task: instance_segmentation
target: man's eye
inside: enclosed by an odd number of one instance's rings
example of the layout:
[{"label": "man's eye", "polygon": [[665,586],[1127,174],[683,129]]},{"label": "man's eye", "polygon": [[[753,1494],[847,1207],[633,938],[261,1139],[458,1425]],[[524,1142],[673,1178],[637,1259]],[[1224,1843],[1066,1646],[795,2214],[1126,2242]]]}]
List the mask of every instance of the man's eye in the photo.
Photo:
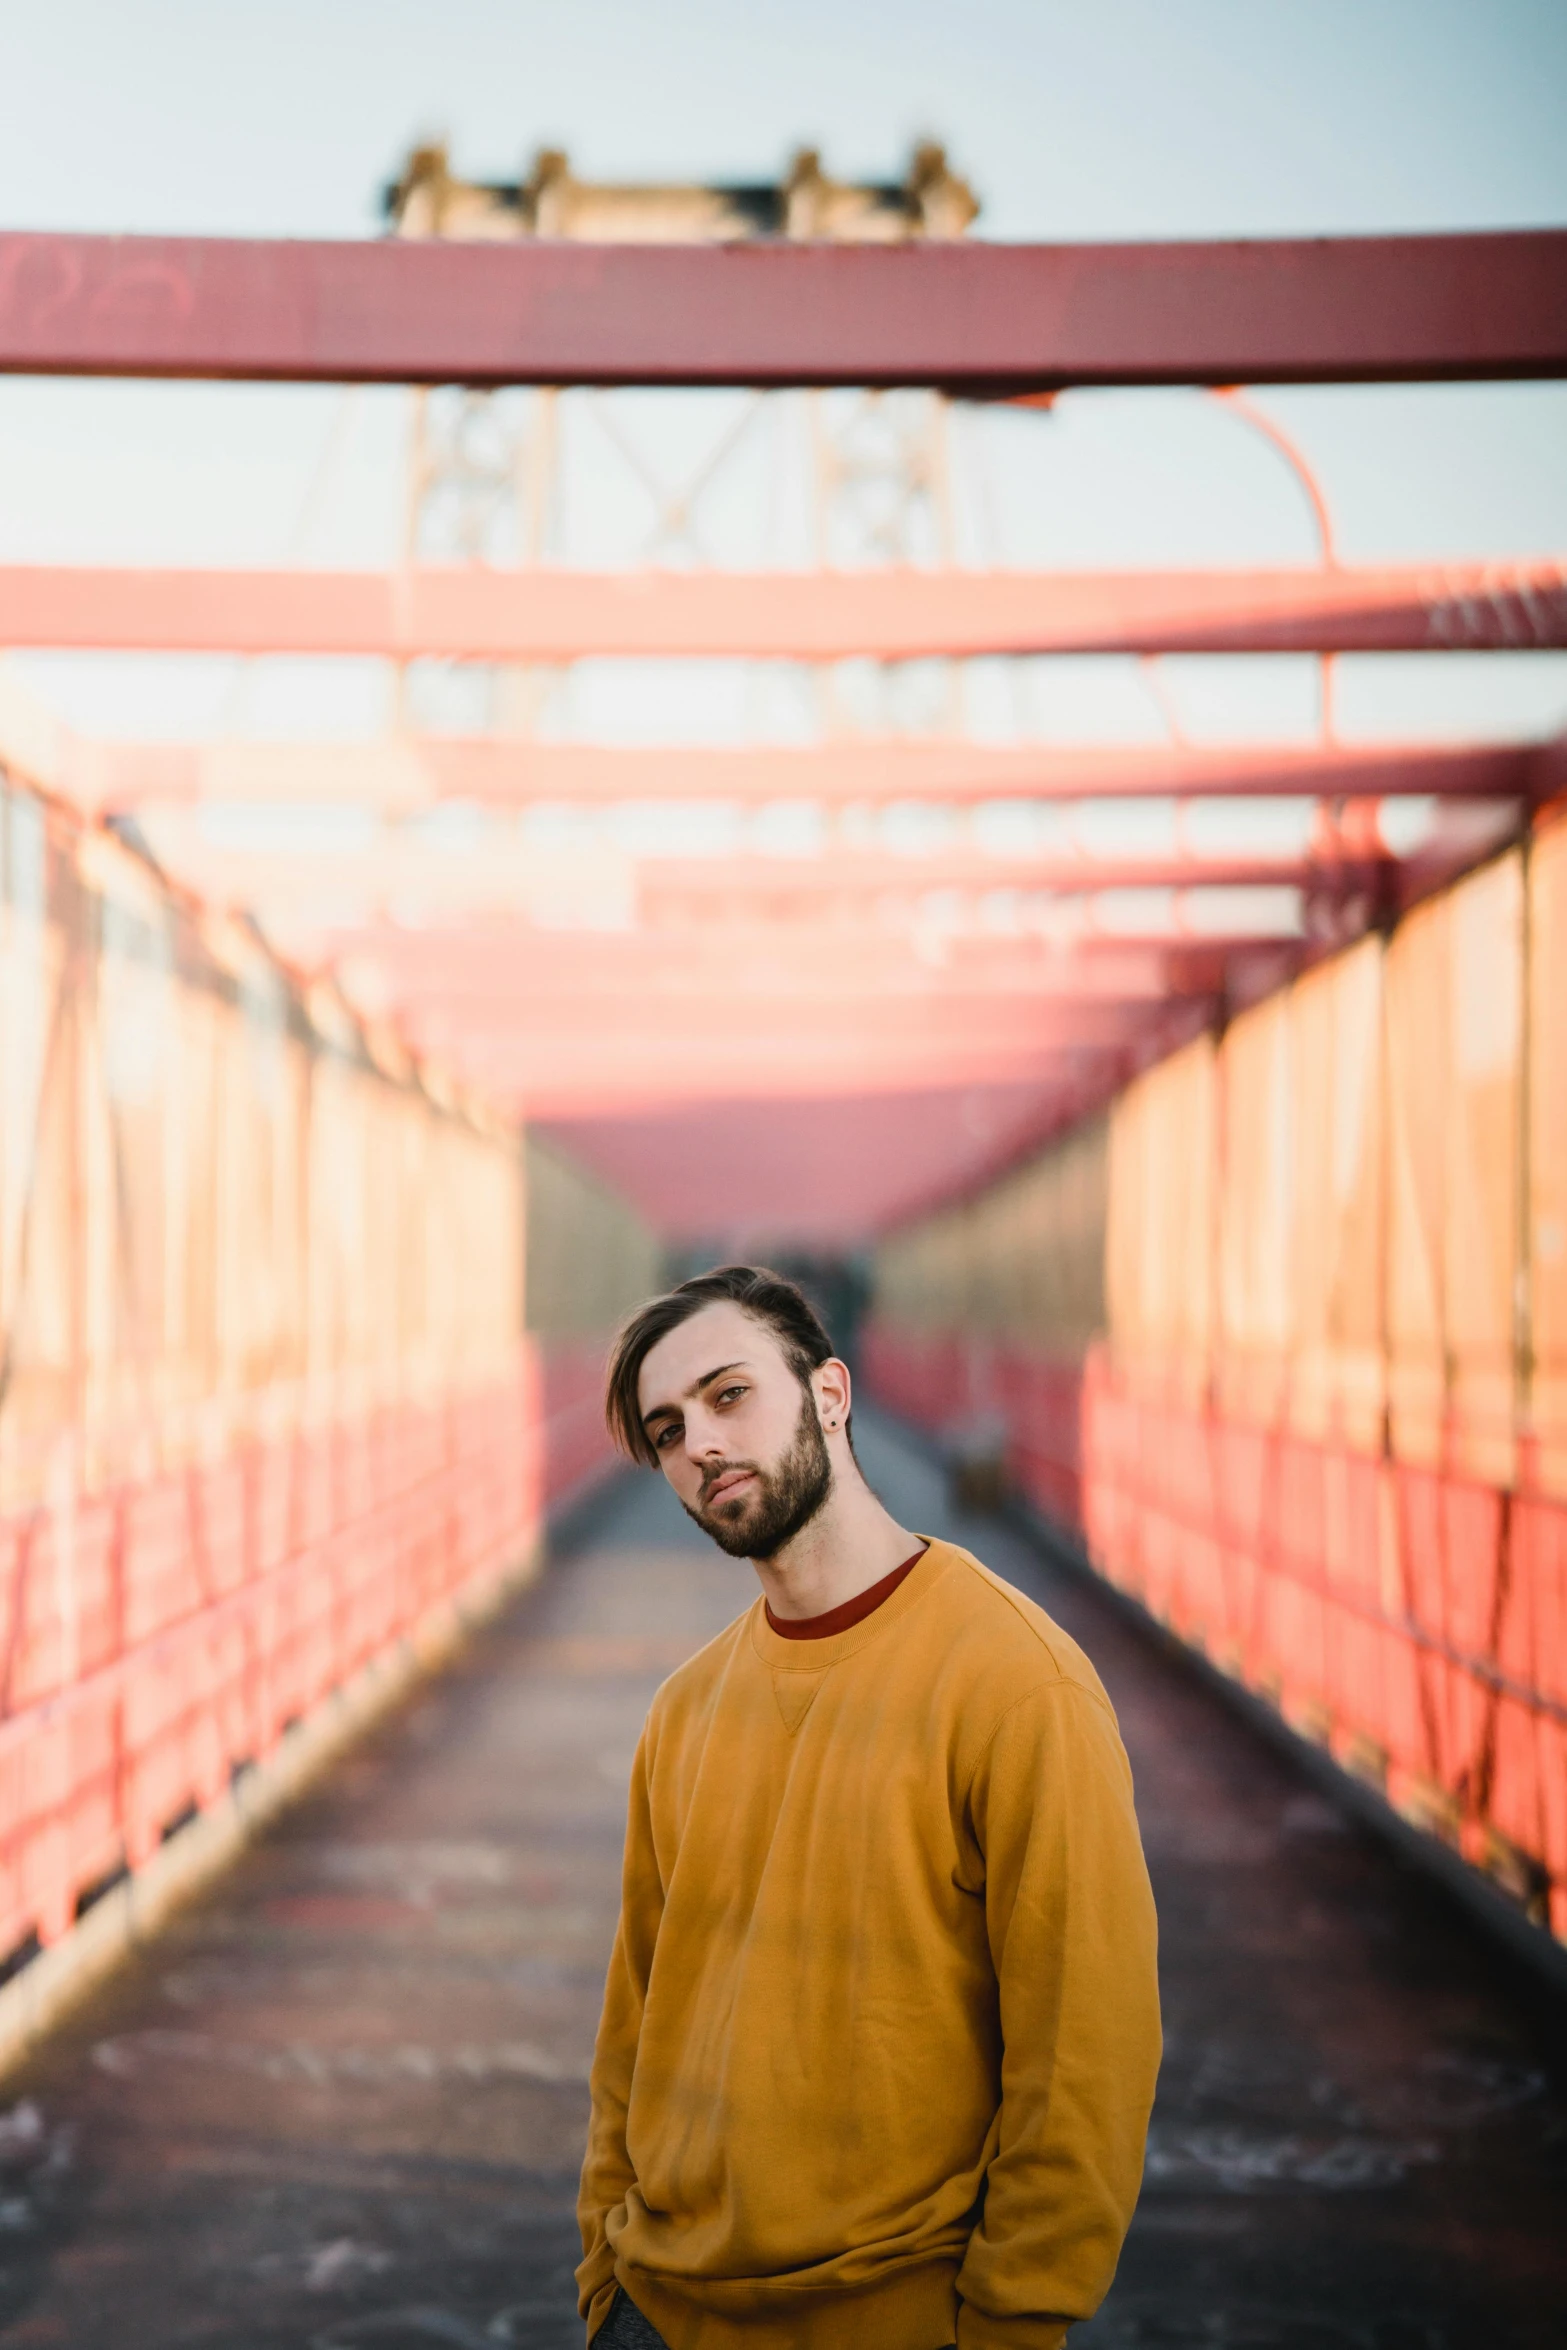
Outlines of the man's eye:
[{"label": "man's eye", "polygon": [[721,1403],[744,1396],[747,1391],[743,1385],[733,1385],[726,1388],[720,1392],[716,1400]]},{"label": "man's eye", "polygon": [[652,1441],[656,1450],[667,1449],[669,1445],[679,1434],[678,1424],[668,1423],[660,1427],[654,1434]]}]

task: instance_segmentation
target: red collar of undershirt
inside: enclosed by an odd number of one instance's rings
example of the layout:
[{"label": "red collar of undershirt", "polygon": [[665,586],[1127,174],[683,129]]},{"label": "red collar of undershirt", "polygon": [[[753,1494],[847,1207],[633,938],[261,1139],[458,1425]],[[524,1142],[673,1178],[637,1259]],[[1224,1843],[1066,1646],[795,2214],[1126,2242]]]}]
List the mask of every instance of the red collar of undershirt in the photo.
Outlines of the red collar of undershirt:
[{"label": "red collar of undershirt", "polygon": [[919,1550],[880,1580],[833,1609],[808,1619],[779,1619],[764,1600],[767,1623],[772,1631],[788,1640],[807,1640],[825,1638],[851,1628],[873,1613],[894,1592],[924,1555],[928,1545],[923,1543]]}]

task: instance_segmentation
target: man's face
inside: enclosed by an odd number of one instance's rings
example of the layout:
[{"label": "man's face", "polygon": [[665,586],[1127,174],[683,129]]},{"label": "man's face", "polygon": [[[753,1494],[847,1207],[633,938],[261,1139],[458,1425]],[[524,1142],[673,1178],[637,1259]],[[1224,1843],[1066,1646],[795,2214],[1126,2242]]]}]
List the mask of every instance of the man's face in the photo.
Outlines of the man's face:
[{"label": "man's face", "polygon": [[772,1330],[727,1300],[704,1308],[657,1343],[643,1361],[637,1391],[642,1422],[666,1476],[689,1514],[730,1556],[770,1558],[817,1513],[832,1487],[832,1471],[814,1391],[802,1387]]}]

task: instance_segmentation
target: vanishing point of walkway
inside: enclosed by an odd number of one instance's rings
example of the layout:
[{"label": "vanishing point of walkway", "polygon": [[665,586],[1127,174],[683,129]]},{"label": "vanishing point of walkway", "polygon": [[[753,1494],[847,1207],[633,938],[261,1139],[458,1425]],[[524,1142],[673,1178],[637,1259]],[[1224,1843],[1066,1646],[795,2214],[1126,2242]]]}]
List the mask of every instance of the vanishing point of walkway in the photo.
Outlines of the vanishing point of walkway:
[{"label": "vanishing point of walkway", "polygon": [[[8,2089],[0,2115],[0,2345],[94,2350],[564,2350],[582,2339],[573,2306],[573,2199],[594,2022],[614,1918],[626,1774],[644,1709],[660,1677],[751,1599],[750,1575],[700,1543],[653,1478],[614,1487],[537,1586],[132,1966]],[[1553,2350],[1567,2339],[1567,2105],[1540,2038],[1547,2022],[1440,1895],[1338,1816],[1186,1672],[1004,1526],[953,1521],[929,1458],[881,1428],[862,1436],[867,1469],[906,1522],[959,1538],[1046,1603],[1095,1656],[1122,1715],[1162,1917],[1168,2050],[1141,2208],[1111,2301],[1073,2341],[1090,2350]]]}]

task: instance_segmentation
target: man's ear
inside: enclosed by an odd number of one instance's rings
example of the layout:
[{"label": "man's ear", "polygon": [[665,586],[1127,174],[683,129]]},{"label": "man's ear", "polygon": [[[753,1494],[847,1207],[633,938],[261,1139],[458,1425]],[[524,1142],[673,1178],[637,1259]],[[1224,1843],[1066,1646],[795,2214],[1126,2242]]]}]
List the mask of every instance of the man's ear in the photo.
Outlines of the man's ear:
[{"label": "man's ear", "polygon": [[813,1385],[823,1426],[829,1433],[843,1429],[848,1420],[852,1399],[850,1374],[847,1365],[834,1356],[818,1367],[813,1376]]}]

